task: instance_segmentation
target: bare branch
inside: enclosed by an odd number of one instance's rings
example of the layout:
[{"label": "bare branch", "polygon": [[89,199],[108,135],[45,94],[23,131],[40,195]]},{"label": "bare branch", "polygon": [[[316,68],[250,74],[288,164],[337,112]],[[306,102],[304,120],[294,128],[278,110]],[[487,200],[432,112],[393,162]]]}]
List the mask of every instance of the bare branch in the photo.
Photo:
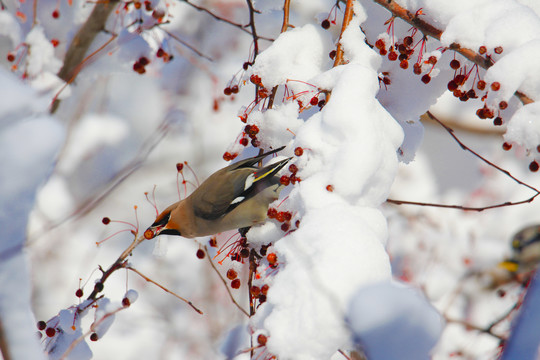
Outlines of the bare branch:
[{"label": "bare branch", "polygon": [[452,137],[460,146],[463,150],[468,151],[485,163],[490,166],[501,172],[519,184],[528,188],[535,192],[534,195],[527,199],[515,202],[506,202],[488,206],[480,207],[470,207],[459,205],[450,205],[431,203],[398,200],[392,199],[387,199],[387,202],[399,205],[411,205],[458,209],[460,210],[475,211],[482,211],[495,208],[518,205],[532,202],[540,193],[540,191],[528,184],[516,178],[508,171],[500,167],[477,153],[466,145],[455,135],[454,130],[449,127],[442,122],[430,112],[425,113],[433,120],[440,124]]}]

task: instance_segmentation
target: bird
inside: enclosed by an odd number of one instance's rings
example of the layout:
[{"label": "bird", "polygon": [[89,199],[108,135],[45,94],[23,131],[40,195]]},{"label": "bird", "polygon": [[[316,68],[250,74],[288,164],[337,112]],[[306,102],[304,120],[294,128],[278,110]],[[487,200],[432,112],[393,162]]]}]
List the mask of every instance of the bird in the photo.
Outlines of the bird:
[{"label": "bird", "polygon": [[292,158],[288,158],[260,167],[255,165],[270,155],[283,150],[284,146],[259,155],[239,161],[217,171],[208,177],[191,195],[169,206],[157,216],[154,222],[144,233],[145,238],[150,239],[160,235],[173,235],[190,238],[212,235],[230,230],[246,228],[266,221],[269,204],[277,199],[283,187],[277,174]]}]

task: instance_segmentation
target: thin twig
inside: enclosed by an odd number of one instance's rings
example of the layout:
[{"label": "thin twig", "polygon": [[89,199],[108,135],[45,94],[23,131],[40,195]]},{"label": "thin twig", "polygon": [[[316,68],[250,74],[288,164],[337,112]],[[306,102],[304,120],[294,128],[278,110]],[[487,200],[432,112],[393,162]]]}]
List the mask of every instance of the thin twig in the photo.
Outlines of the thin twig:
[{"label": "thin twig", "polygon": [[[246,33],[247,33],[253,36],[252,32],[246,29],[244,25],[237,23],[227,19],[223,18],[207,9],[203,7],[194,4],[188,0],[178,0],[185,3],[197,10],[205,13],[209,15],[215,19],[222,22],[226,23],[235,27]],[[258,39],[269,41],[274,41],[274,39],[268,38],[266,37],[258,36]]]},{"label": "thin twig", "polygon": [[126,267],[126,261],[127,257],[131,255],[132,251],[141,243],[147,239],[142,235],[137,237],[135,234],[135,239],[122,253],[118,258],[103,274],[100,280],[98,280],[94,289],[87,299],[92,301],[97,295],[97,294],[103,290],[103,286],[108,277],[118,269]]},{"label": "thin twig", "polygon": [[257,35],[255,23],[255,13],[256,11],[253,6],[252,0],[246,0],[248,6],[249,12],[249,21],[248,25],[251,29],[251,34],[253,38],[254,49],[253,52],[253,57],[251,60],[252,63],[254,63],[257,56],[258,56],[259,52],[259,46],[258,42],[259,36]]},{"label": "thin twig", "polygon": [[476,157],[488,165],[503,173],[505,175],[509,177],[520,185],[524,186],[535,192],[534,195],[527,199],[515,202],[506,202],[488,206],[480,207],[470,207],[459,205],[450,205],[431,203],[398,200],[392,199],[387,199],[387,202],[399,205],[411,205],[458,209],[472,211],[482,211],[495,208],[518,205],[532,202],[540,193],[536,188],[518,179],[508,171],[491,162],[467,146],[455,135],[454,130],[446,125],[442,122],[430,112],[425,113],[433,120],[440,124],[452,137],[460,146],[462,149],[471,153]]},{"label": "thin twig", "polygon": [[170,32],[165,29],[161,27],[157,27],[164,32],[172,38],[180,43],[195,53],[199,56],[206,59],[210,61],[214,60],[210,57],[204,54],[186,42]]},{"label": "thin twig", "polygon": [[157,286],[166,292],[174,296],[182,301],[183,301],[193,308],[196,312],[202,315],[204,313],[196,307],[194,305],[192,302],[186,299],[171,291],[165,287],[146,276],[136,269],[130,266],[126,266],[126,269],[133,271],[145,280]]},{"label": "thin twig", "polygon": [[459,324],[471,329],[484,333],[488,334],[502,341],[507,340],[502,336],[494,333],[491,328],[485,328],[475,325],[463,320],[449,318],[445,316],[446,323],[447,322],[452,323]]},{"label": "thin twig", "polygon": [[[440,41],[443,31],[425,21],[415,14],[402,7],[393,0],[372,0],[376,3],[382,6],[391,12],[392,16],[400,18],[419,30],[425,35],[436,39]],[[459,43],[452,43],[448,48],[457,52],[469,60],[481,67],[487,69],[493,65],[491,58],[485,57],[470,49],[462,47]],[[524,104],[528,104],[534,102],[529,96],[517,90],[514,95]]]},{"label": "thin twig", "polygon": [[[235,304],[238,309],[248,317],[249,317],[249,313],[241,307],[235,299],[230,290],[227,284],[227,283],[219,271],[214,264],[210,257],[211,256],[207,256],[208,261],[223,283],[233,303]],[[204,246],[205,251],[208,255],[209,254],[208,250],[206,246]]]}]

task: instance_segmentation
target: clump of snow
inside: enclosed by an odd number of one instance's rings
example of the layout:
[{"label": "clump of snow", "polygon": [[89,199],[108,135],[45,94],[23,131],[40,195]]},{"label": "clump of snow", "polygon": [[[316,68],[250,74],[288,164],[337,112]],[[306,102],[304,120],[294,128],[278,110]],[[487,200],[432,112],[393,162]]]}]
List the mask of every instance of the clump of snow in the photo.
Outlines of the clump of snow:
[{"label": "clump of snow", "polygon": [[443,321],[439,313],[419,291],[404,284],[392,282],[382,282],[359,288],[350,301],[347,313],[347,321],[354,334],[355,342],[366,354],[369,359],[397,359],[410,360],[429,359],[432,350],[441,335],[443,325]]},{"label": "clump of snow", "polygon": [[30,49],[27,56],[27,65],[26,70],[31,78],[32,77],[36,76],[43,72],[57,73],[60,69],[62,65],[61,61],[55,57],[54,48],[50,41],[45,37],[44,30],[41,26],[35,26],[28,34],[25,41],[28,45]]}]

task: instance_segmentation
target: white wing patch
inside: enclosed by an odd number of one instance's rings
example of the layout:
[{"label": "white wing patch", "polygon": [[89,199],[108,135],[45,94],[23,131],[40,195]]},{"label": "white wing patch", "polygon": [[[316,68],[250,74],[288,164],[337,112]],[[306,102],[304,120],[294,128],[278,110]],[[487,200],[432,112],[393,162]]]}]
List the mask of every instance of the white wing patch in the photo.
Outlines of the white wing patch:
[{"label": "white wing patch", "polygon": [[245,198],[246,197],[241,196],[236,198],[231,202],[231,205],[242,202]]},{"label": "white wing patch", "polygon": [[[246,178],[244,190],[245,191],[250,188],[253,184],[255,180],[255,175],[253,174],[251,174]],[[236,202],[236,199],[235,200]],[[233,202],[234,204],[234,201]]]}]

